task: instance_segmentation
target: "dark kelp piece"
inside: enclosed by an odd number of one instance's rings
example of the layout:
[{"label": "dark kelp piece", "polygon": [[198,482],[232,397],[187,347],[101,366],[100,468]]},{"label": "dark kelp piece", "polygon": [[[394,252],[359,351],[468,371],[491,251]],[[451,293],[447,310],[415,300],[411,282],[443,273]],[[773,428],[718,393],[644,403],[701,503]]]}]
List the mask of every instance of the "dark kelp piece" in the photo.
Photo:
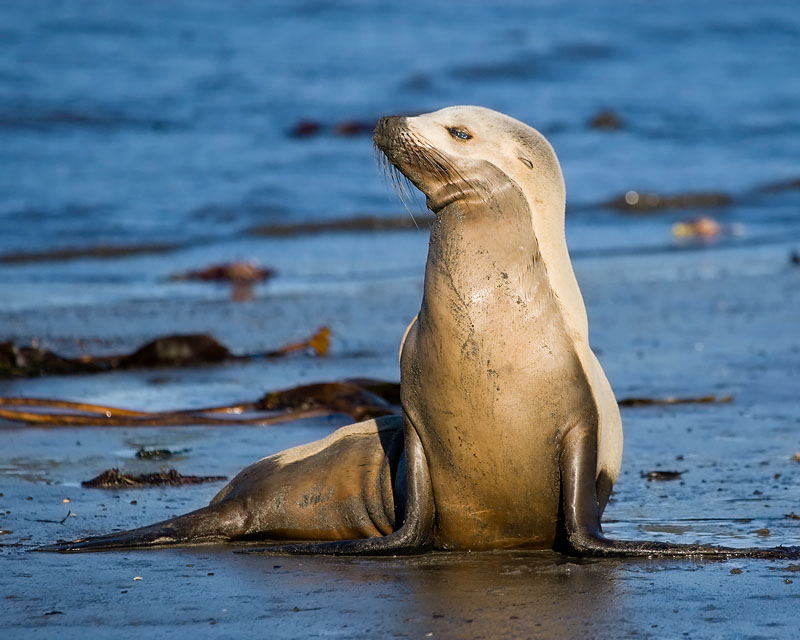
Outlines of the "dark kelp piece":
[{"label": "dark kelp piece", "polygon": [[616,112],[609,109],[605,109],[598,112],[589,119],[588,126],[593,129],[618,130],[623,127],[622,118]]},{"label": "dark kelp piece", "polygon": [[399,413],[399,407],[377,394],[354,382],[329,382],[305,385],[266,394],[258,402],[259,408],[266,411],[282,411],[320,409],[333,413],[348,414],[354,421],[358,421]]},{"label": "dark kelp piece", "polygon": [[641,472],[641,477],[646,479],[649,481],[667,481],[680,479],[684,472],[678,471],[654,470],[655,471]]},{"label": "dark kelp piece", "polygon": [[686,404],[725,404],[733,401],[733,396],[726,396],[718,397],[714,395],[708,395],[706,396],[684,397],[675,397],[669,396],[660,398],[650,397],[629,397],[618,400],[619,407],[632,407],[655,406]]},{"label": "dark kelp piece", "polygon": [[93,373],[105,370],[104,365],[96,362],[65,358],[51,351],[33,346],[20,346],[8,341],[0,343],[0,377],[29,377],[43,375],[85,373]]},{"label": "dark kelp piece", "polygon": [[155,243],[157,244],[149,244],[122,246],[107,245],[103,246],[62,248],[51,249],[40,251],[21,251],[0,255],[0,263],[9,264],[21,264],[54,261],[64,261],[87,258],[96,259],[109,259],[121,257],[148,254],[157,254],[168,253],[184,246],[179,244]]},{"label": "dark kelp piece", "polygon": [[604,202],[603,206],[625,212],[634,212],[638,213],[677,209],[714,208],[728,206],[733,202],[733,198],[728,194],[717,192],[703,192],[668,195],[642,192],[631,190],[625,194]]},{"label": "dark kelp piece", "polygon": [[771,183],[762,186],[759,190],[768,193],[778,193],[793,190],[800,190],[800,177]]},{"label": "dark kelp piece", "polygon": [[182,366],[212,363],[218,363],[232,358],[231,352],[214,338],[207,334],[168,335],[154,340],[144,345],[131,354],[110,360],[111,368],[140,368],[174,366]]},{"label": "dark kelp piece", "polygon": [[96,477],[81,483],[82,487],[107,489],[120,488],[139,488],[147,486],[171,486],[190,485],[227,480],[227,476],[184,476],[174,469],[148,474],[133,475],[124,473],[115,467],[105,471]]},{"label": "dark kelp piece", "polygon": [[216,282],[249,283],[262,282],[274,276],[276,270],[265,267],[261,267],[252,262],[236,262],[215,264],[205,268],[170,275],[169,279],[174,281],[191,280]]},{"label": "dark kelp piece", "polygon": [[285,345],[277,349],[259,353],[236,355],[209,334],[178,334],[159,337],[143,345],[132,353],[107,356],[95,356],[87,355],[76,358],[65,358],[48,350],[36,346],[20,347],[11,342],[0,342],[0,377],[28,377],[32,376],[82,374],[139,368],[192,366],[221,363],[225,361],[280,358],[299,351],[307,351],[318,357],[325,357],[330,350],[331,332],[328,327],[322,327],[307,339]]},{"label": "dark kelp piece", "polygon": [[164,460],[172,458],[174,456],[183,454],[189,452],[190,449],[171,450],[167,449],[148,449],[141,447],[135,455],[135,458],[149,460]]}]

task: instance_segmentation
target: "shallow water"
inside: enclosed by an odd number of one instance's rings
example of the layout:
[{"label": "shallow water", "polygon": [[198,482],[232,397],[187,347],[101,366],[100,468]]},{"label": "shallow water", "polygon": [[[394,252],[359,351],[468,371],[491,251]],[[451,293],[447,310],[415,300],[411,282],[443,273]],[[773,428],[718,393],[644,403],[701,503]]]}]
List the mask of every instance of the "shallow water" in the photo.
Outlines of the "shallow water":
[{"label": "shallow water", "polygon": [[[226,240],[259,223],[348,216],[360,212],[386,214],[403,210],[378,175],[369,136],[336,137],[334,125],[351,120],[373,123],[380,115],[427,111],[453,104],[480,104],[506,112],[541,129],[551,139],[563,163],[571,204],[593,204],[632,189],[660,191],[719,190],[741,196],[756,186],[800,175],[797,152],[800,147],[800,10],[794,2],[675,2],[666,7],[639,2],[438,3],[282,2],[224,4],[187,0],[168,3],[141,1],[134,12],[124,4],[44,1],[0,5],[0,136],[0,253],[40,247]],[[725,211],[724,218],[747,223],[751,233],[797,231],[796,222],[772,198],[752,210]],[[594,245],[581,230],[593,228],[596,211],[570,218],[573,249]],[[591,130],[586,122],[602,108],[612,108],[624,121],[621,131]],[[648,228],[600,215],[605,229],[646,242]],[[288,132],[303,118],[321,122],[319,136],[293,139]]]},{"label": "shallow water", "polygon": [[[254,225],[375,215],[408,215],[377,165],[369,135],[338,136],[337,124],[464,103],[491,106],[533,124],[551,139],[562,162],[568,193],[567,237],[590,317],[591,339],[618,396],[734,395],[732,404],[625,409],[625,461],[604,525],[610,535],[745,545],[798,544],[800,503],[800,467],[791,457],[799,451],[800,273],[787,258],[800,244],[800,190],[764,191],[762,186],[800,176],[800,9],[796,3],[587,1],[488,4],[427,2],[379,3],[148,1],[136,3],[0,2],[0,340],[39,344],[69,356],[122,352],[167,332],[211,332],[237,353],[264,351],[308,335],[323,324],[333,329],[332,356],[208,367],[0,381],[0,395],[51,396],[156,410],[255,399],[268,389],[358,375],[396,379],[399,338],[418,305],[428,234],[414,231],[260,237],[246,233]],[[183,473],[231,475],[263,455],[325,435],[345,420],[337,416],[274,428],[32,429],[3,424],[0,430],[0,524],[1,614],[4,637],[141,637],[144,625],[163,636],[232,637],[268,631],[275,637],[545,637],[795,637],[799,580],[786,562],[570,562],[555,554],[485,554],[377,561],[243,557],[218,547],[65,557],[24,553],[31,546],[96,531],[140,525],[203,505],[221,485],[106,493],[80,488],[79,483],[114,465],[132,472],[156,471],[166,465],[131,457],[140,446],[191,450],[173,464]],[[278,270],[276,278],[255,288],[252,302],[233,303],[229,287],[168,279],[174,273],[235,259],[252,259]],[[630,189],[668,193],[719,190],[734,200],[725,208],[625,214],[597,205]],[[174,243],[178,250],[119,258],[2,262],[9,254],[58,248]],[[709,214],[737,232],[706,242],[673,239],[673,222]],[[621,130],[592,130],[588,119],[607,107],[621,116]],[[640,474],[657,469],[684,471],[678,482],[647,482]],[[297,138],[290,131],[304,118],[320,122],[319,135]]]}]

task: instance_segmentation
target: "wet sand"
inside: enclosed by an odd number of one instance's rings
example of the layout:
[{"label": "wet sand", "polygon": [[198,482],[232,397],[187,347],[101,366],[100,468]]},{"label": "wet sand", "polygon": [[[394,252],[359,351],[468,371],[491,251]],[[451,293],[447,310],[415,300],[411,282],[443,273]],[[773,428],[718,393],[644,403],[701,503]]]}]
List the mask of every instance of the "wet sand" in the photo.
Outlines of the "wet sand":
[{"label": "wet sand", "polygon": [[[147,523],[204,505],[223,484],[112,491],[82,488],[80,483],[113,466],[134,474],[175,467],[183,474],[232,476],[253,459],[323,436],[346,421],[336,416],[271,427],[212,427],[41,429],[3,424],[0,461],[0,552],[4,569],[0,577],[3,637],[242,637],[249,633],[272,637],[610,638],[614,637],[771,638],[796,636],[800,574],[790,562],[650,560],[630,561],[577,561],[552,553],[433,554],[413,558],[357,559],[243,557],[230,552],[234,545],[64,556],[26,553],[34,545]],[[624,408],[625,452],[622,474],[605,517],[607,535],[742,546],[800,544],[800,521],[785,516],[800,512],[800,464],[791,458],[800,450],[800,398],[796,392],[800,367],[800,270],[789,263],[790,242],[693,251],[575,259],[575,265],[590,315],[591,340],[619,397],[733,395],[732,403]],[[208,367],[0,381],[0,395],[49,396],[147,409],[176,408],[253,399],[267,390],[313,381],[358,376],[397,379],[396,348],[420,298],[425,234],[375,232],[346,240],[364,253],[381,247],[382,269],[350,255],[337,265],[349,273],[303,293],[275,282],[258,290],[253,303],[230,303],[223,288],[169,288],[174,295],[149,298],[135,289],[108,301],[1,311],[0,320],[16,338],[39,336],[50,345],[77,351],[80,344],[114,352],[175,328],[212,331],[239,353],[286,343],[324,322],[333,328],[334,350],[326,360],[301,357]],[[135,459],[141,447],[190,450],[166,461]],[[679,480],[649,483],[641,474],[656,470],[684,472]],[[141,261],[167,258],[120,258],[120,267]],[[296,240],[309,249],[326,236]]]}]

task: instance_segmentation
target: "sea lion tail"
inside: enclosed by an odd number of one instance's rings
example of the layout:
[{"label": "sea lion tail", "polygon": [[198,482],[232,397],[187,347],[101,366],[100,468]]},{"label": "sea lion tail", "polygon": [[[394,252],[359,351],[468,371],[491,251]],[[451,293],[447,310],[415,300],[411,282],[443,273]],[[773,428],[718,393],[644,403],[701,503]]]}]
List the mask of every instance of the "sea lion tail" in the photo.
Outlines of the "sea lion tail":
[{"label": "sea lion tail", "polygon": [[239,511],[229,503],[224,502],[213,504],[186,514],[147,526],[135,529],[99,536],[94,536],[37,547],[31,551],[67,553],[99,551],[200,543],[229,540],[241,534],[244,520]]}]

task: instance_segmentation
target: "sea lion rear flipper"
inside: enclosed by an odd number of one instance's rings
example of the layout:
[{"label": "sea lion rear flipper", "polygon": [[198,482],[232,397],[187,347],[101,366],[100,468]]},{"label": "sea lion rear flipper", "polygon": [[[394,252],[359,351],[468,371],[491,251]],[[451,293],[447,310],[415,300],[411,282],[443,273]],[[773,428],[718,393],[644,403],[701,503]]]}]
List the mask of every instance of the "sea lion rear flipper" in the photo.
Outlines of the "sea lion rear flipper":
[{"label": "sea lion rear flipper", "polygon": [[[394,499],[405,503],[403,522],[400,528],[387,536],[317,543],[303,543],[237,550],[236,553],[292,555],[395,555],[416,553],[425,550],[430,544],[435,512],[431,482],[426,456],[418,435],[410,421],[406,417],[404,433],[405,477],[405,495],[396,495]],[[399,493],[403,493],[401,487]]]},{"label": "sea lion rear flipper", "polygon": [[650,541],[635,541],[615,540],[607,538],[602,533],[601,520],[602,506],[598,504],[598,492],[608,485],[602,477],[596,481],[597,433],[590,425],[578,424],[564,436],[560,461],[562,530],[557,550],[581,557],[644,557],[659,556],[666,557],[689,556],[740,557],[770,559],[800,559],[800,547],[750,548],[734,548],[693,544],[678,544]]},{"label": "sea lion rear flipper", "polygon": [[162,546],[180,544],[206,543],[233,539],[242,532],[242,515],[234,505],[223,503],[217,503],[180,516],[141,528],[104,535],[84,538],[37,547],[30,551],[67,553]]}]

